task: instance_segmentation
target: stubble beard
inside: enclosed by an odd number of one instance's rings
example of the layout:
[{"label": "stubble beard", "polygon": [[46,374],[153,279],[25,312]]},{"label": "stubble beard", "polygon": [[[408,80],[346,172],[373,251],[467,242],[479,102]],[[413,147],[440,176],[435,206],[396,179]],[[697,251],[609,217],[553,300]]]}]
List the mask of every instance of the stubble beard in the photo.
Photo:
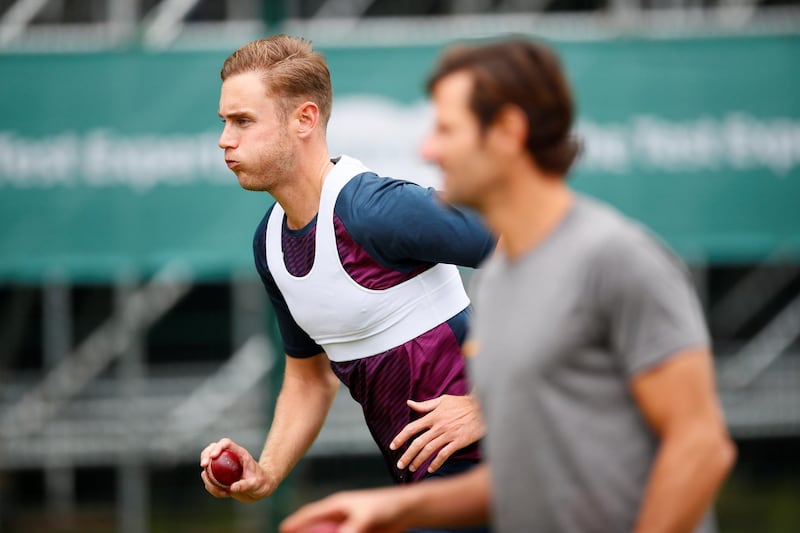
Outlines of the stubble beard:
[{"label": "stubble beard", "polygon": [[479,212],[483,212],[486,206],[486,202],[493,192],[493,186],[489,183],[484,183],[477,181],[471,176],[462,176],[455,178],[451,177],[445,179],[445,184],[443,197],[448,203],[468,208]]},{"label": "stubble beard", "polygon": [[272,192],[276,187],[291,181],[296,172],[297,163],[293,147],[283,138],[279,143],[264,152],[259,161],[258,166],[250,171],[246,169],[236,174],[241,186],[246,190],[260,192]]},{"label": "stubble beard", "polygon": [[448,171],[444,177],[444,189],[442,192],[442,197],[445,202],[456,205],[474,208],[474,198],[468,194],[464,194],[463,185],[459,180],[459,178],[453,178],[452,171]]}]

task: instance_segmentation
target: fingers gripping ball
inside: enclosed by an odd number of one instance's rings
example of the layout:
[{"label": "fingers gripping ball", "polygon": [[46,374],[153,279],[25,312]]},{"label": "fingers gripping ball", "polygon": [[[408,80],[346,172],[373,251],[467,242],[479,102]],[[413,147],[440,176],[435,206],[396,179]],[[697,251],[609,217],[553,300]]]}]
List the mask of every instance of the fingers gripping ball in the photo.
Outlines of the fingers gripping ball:
[{"label": "fingers gripping ball", "polygon": [[210,480],[219,487],[226,489],[232,484],[241,478],[243,470],[242,464],[238,456],[233,452],[229,450],[224,450],[218,457],[212,460],[207,470]]}]

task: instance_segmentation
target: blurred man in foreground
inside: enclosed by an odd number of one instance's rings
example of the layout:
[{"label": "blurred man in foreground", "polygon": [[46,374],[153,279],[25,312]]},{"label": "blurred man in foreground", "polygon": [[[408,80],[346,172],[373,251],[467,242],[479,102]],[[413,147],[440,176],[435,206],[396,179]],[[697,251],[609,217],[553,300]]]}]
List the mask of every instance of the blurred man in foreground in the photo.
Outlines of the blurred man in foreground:
[{"label": "blurred man in foreground", "polygon": [[473,377],[487,425],[487,463],[461,476],[414,487],[340,493],[303,508],[284,522],[281,532],[294,533],[315,522],[338,522],[340,533],[402,531],[409,527],[473,524],[490,518],[496,533],[545,532],[713,532],[712,500],[734,461],[736,451],[728,435],[715,388],[710,343],[702,312],[684,267],[666,247],[642,227],[606,205],[571,191],[565,180],[579,148],[570,131],[573,118],[572,96],[556,55],[543,45],[521,39],[478,46],[454,48],[443,56],[428,85],[435,107],[435,127],[422,146],[422,155],[442,168],[447,200],[479,209],[500,239],[499,249],[482,269],[476,289],[474,335],[479,347]]}]

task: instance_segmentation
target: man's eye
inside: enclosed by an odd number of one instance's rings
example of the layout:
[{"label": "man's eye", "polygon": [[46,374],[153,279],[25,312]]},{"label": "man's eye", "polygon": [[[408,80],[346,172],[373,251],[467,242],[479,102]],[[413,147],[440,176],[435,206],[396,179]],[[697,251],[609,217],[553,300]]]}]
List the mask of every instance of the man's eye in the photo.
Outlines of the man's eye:
[{"label": "man's eye", "polygon": [[[237,119],[232,119],[230,122],[238,126],[243,126],[247,125],[252,122],[251,121],[250,119],[246,118],[235,118]],[[229,120],[224,118],[220,118],[220,122],[221,122],[223,126],[227,124],[228,124]]]}]

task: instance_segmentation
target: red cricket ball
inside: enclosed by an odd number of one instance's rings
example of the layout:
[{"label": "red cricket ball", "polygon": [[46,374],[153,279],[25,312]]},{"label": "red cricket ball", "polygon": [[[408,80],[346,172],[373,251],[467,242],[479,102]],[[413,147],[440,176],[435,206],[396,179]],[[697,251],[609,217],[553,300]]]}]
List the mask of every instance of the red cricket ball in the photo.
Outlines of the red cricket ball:
[{"label": "red cricket ball", "polygon": [[227,489],[232,484],[241,478],[243,470],[242,464],[238,456],[230,450],[227,449],[222,451],[220,455],[211,461],[208,471],[210,480],[222,488]]}]

